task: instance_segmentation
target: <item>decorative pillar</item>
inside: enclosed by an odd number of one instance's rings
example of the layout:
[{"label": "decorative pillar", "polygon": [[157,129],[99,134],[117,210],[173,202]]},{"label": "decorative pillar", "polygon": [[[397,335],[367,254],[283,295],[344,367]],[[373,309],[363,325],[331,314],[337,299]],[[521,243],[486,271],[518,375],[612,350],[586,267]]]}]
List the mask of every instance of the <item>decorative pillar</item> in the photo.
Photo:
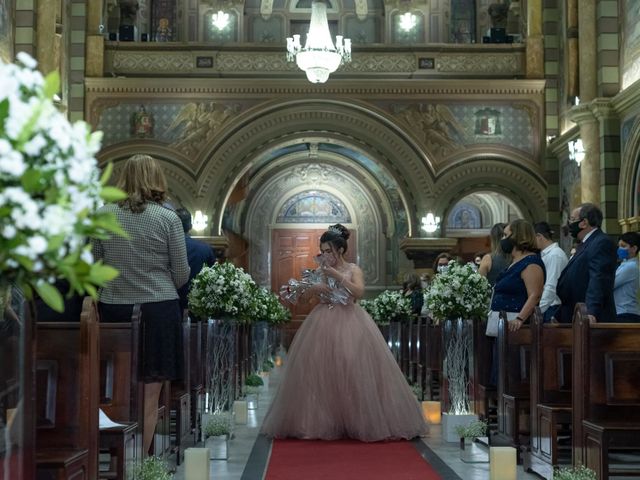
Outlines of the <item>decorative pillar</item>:
[{"label": "decorative pillar", "polygon": [[56,19],[58,16],[59,2],[50,0],[36,2],[37,19],[36,28],[36,55],[39,70],[45,75],[57,69],[59,65],[59,55],[61,54],[59,42],[56,41]]},{"label": "decorative pillar", "polygon": [[526,50],[526,74],[527,78],[544,78],[544,44],[542,30],[542,0],[527,0],[527,27]]},{"label": "decorative pillar", "polygon": [[106,19],[103,18],[103,14],[104,4],[103,0],[87,0],[87,13],[86,26],[88,35],[97,35],[106,32]]},{"label": "decorative pillar", "polygon": [[[581,0],[578,2],[579,48],[579,95],[581,102],[588,102],[592,100],[596,97],[597,79],[597,51],[596,12],[596,0]],[[587,138],[582,134],[582,138],[586,148]]]},{"label": "decorative pillar", "polygon": [[578,46],[578,0],[568,0],[567,5],[567,40],[566,44],[567,66],[567,94],[570,99],[579,95],[578,84],[579,53]]},{"label": "decorative pillar", "polygon": [[570,119],[579,125],[580,131],[580,138],[582,139],[585,155],[580,167],[581,171],[581,202],[584,203],[588,202],[596,204],[600,204],[600,153],[599,124],[589,105],[581,103],[580,105],[572,108],[569,114]]}]

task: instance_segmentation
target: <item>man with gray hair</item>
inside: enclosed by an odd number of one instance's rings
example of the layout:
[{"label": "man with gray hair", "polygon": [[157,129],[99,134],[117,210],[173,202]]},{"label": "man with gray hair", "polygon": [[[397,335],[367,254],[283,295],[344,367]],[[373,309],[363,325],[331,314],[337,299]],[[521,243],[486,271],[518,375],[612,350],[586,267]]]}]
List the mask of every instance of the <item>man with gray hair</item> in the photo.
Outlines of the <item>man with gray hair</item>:
[{"label": "man with gray hair", "polygon": [[585,303],[590,320],[601,322],[616,322],[616,313],[613,292],[616,264],[616,246],[601,229],[603,218],[602,212],[595,204],[585,203],[572,210],[568,227],[571,235],[579,241],[576,253],[570,260],[560,276],[557,286],[557,293],[562,303],[559,315],[559,321],[565,323],[572,323],[574,310],[577,303]]}]

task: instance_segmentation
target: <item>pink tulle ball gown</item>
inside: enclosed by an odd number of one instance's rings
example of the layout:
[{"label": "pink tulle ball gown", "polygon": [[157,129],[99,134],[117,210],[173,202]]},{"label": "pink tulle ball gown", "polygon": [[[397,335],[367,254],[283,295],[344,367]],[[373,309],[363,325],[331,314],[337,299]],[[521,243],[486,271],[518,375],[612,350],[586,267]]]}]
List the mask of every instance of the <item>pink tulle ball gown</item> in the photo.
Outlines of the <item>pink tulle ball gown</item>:
[{"label": "pink tulle ball gown", "polygon": [[326,301],[316,306],[303,322],[290,346],[282,382],[262,426],[262,433],[271,437],[333,440],[347,438],[368,442],[412,438],[426,434],[427,428],[418,403],[377,326],[366,312],[351,297],[346,305]]}]

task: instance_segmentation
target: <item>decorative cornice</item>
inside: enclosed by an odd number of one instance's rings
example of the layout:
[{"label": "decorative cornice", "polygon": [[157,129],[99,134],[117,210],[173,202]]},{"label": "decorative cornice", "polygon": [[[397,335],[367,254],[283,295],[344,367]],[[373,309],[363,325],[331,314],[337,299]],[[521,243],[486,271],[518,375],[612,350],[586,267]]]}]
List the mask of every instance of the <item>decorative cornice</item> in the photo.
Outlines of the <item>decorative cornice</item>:
[{"label": "decorative cornice", "polygon": [[585,123],[592,123],[598,121],[589,103],[580,104],[571,108],[567,113],[568,118],[575,123],[579,125]]},{"label": "decorative cornice", "polygon": [[623,116],[630,114],[632,110],[636,110],[638,105],[640,104],[640,82],[636,82],[619,93],[611,100],[611,101],[616,110]]},{"label": "decorative cornice", "polygon": [[469,54],[443,55],[436,59],[436,71],[444,73],[476,73],[496,75],[517,75],[522,72],[524,63],[524,54],[504,54],[495,54],[473,55]]},{"label": "decorative cornice", "polygon": [[561,135],[553,139],[553,141],[548,145],[547,150],[551,152],[555,157],[560,158],[566,158],[568,150],[568,142],[579,138],[580,134],[579,125],[574,125],[573,127],[567,130]]},{"label": "decorative cornice", "polygon": [[458,239],[454,238],[419,238],[413,237],[411,238],[404,238],[399,243],[399,248],[404,251],[432,251],[436,250],[441,252],[444,251],[449,251],[458,245]]}]

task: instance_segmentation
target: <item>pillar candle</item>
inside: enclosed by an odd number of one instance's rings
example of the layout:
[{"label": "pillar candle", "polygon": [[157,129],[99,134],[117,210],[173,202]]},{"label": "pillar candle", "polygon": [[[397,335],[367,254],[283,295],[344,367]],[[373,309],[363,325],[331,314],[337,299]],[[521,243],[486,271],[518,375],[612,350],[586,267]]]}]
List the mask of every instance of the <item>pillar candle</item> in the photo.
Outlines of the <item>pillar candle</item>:
[{"label": "pillar candle", "polygon": [[248,408],[247,401],[241,400],[235,400],[233,406],[233,410],[235,417],[235,422],[238,424],[247,424],[248,416]]},{"label": "pillar candle", "polygon": [[275,366],[279,367],[283,365],[282,357],[278,355],[276,355],[274,361]]},{"label": "pillar candle", "polygon": [[489,457],[490,455],[490,480],[517,480],[517,464],[516,449],[512,447],[490,447]]},{"label": "pillar candle", "polygon": [[195,448],[187,448],[184,453],[185,469],[185,478],[191,480],[209,480],[210,476],[209,459],[209,448]]},{"label": "pillar candle", "polygon": [[422,410],[425,421],[429,424],[436,425],[441,423],[441,405],[439,401],[422,401]]}]

